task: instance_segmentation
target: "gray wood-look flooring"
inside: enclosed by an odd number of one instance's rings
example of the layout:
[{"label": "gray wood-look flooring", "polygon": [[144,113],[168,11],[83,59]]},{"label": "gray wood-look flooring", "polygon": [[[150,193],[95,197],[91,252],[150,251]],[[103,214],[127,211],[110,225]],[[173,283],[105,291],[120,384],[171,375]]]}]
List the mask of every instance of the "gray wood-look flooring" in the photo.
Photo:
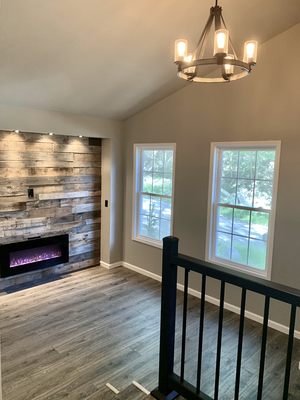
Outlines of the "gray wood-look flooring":
[{"label": "gray wood-look flooring", "polygon": [[[1,315],[3,400],[56,400],[61,399],[86,400],[142,400],[148,398],[130,384],[134,379],[150,390],[156,387],[158,376],[160,301],[160,283],[122,268],[107,271],[98,267],[75,272],[55,280],[43,282],[28,288],[24,287],[0,295]],[[246,320],[241,381],[241,399],[251,400],[256,398],[262,325]],[[269,328],[265,378],[264,399],[273,400],[282,399],[282,386],[287,336]],[[233,399],[239,316],[225,310],[221,371],[221,381],[220,400],[229,400]],[[202,388],[209,395],[213,395],[218,315],[218,308],[208,303],[206,307]],[[191,383],[195,383],[196,369],[196,354],[199,324],[199,299],[189,296],[186,360],[186,377]],[[297,363],[300,359],[300,342],[295,341],[290,392],[290,399],[300,399],[300,373],[297,368]],[[182,293],[178,293],[177,343],[180,348],[181,326]],[[104,385],[109,382],[122,392],[116,396]],[[176,352],[176,369],[179,373],[179,352]]]}]

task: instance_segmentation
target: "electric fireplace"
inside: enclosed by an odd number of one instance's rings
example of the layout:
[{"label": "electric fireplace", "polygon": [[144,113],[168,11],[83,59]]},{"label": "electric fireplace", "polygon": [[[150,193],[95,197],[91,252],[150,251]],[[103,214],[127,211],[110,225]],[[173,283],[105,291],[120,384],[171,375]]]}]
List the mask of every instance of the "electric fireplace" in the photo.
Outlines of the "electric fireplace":
[{"label": "electric fireplace", "polygon": [[14,275],[61,264],[69,261],[69,236],[67,235],[62,235],[44,238],[29,239],[23,242],[0,245],[0,277],[6,277]]}]

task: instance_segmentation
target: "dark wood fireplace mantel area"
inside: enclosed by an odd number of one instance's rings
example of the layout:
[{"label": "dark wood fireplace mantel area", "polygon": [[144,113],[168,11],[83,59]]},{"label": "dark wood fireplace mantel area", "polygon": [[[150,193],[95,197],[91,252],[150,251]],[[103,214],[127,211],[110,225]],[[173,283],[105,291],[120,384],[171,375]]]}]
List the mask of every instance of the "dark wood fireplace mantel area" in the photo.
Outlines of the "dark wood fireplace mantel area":
[{"label": "dark wood fireplace mantel area", "polygon": [[37,279],[49,274],[63,273],[100,264],[100,210],[101,188],[101,139],[92,139],[67,136],[32,133],[0,131],[0,291],[7,287]]}]

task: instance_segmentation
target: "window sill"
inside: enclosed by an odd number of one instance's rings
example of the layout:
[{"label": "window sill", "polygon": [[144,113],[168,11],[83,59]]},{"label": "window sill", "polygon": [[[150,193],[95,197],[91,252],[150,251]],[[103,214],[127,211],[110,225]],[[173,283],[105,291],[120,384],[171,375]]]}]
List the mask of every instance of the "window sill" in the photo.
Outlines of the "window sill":
[{"label": "window sill", "polygon": [[264,271],[256,270],[253,268],[237,264],[231,263],[226,263],[226,261],[222,259],[211,257],[212,258],[207,258],[207,261],[236,271],[242,272],[249,275],[258,277],[267,280],[271,280],[271,272],[270,268]]},{"label": "window sill", "polygon": [[145,237],[133,237],[132,239],[133,241],[148,245],[154,247],[161,249],[163,248],[163,244],[162,241],[157,241],[149,239],[148,239]]}]

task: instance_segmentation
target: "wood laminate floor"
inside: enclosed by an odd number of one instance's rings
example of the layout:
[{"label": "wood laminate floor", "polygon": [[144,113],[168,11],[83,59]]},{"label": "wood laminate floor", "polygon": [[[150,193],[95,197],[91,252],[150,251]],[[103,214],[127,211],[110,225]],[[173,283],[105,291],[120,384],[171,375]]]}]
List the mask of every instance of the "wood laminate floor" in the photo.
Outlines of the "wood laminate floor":
[{"label": "wood laminate floor", "polygon": [[[82,400],[140,400],[149,398],[130,384],[134,379],[150,390],[157,386],[158,368],[160,302],[160,283],[122,268],[108,271],[100,268],[89,268],[29,288],[23,287],[0,296],[1,312],[0,328],[2,339],[2,368],[3,400],[57,400],[61,399]],[[261,335],[261,325],[246,319],[243,353],[243,366],[241,374],[241,399],[251,400],[256,398]],[[287,336],[269,328],[266,364],[265,383],[263,400],[282,400],[282,386]],[[235,314],[225,311],[222,351],[220,400],[233,400],[239,317]],[[218,308],[208,303],[206,307],[202,388],[209,395],[213,394],[218,316]],[[191,383],[195,383],[196,369],[196,354],[199,324],[199,299],[189,296],[189,304],[186,358],[186,377]],[[300,373],[297,368],[297,363],[300,359],[300,342],[295,340],[290,391],[290,399],[300,399]],[[180,346],[182,293],[178,293],[178,304],[176,345]],[[109,382],[122,392],[116,396],[104,385]],[[176,352],[176,371],[179,372],[179,352]]]}]

